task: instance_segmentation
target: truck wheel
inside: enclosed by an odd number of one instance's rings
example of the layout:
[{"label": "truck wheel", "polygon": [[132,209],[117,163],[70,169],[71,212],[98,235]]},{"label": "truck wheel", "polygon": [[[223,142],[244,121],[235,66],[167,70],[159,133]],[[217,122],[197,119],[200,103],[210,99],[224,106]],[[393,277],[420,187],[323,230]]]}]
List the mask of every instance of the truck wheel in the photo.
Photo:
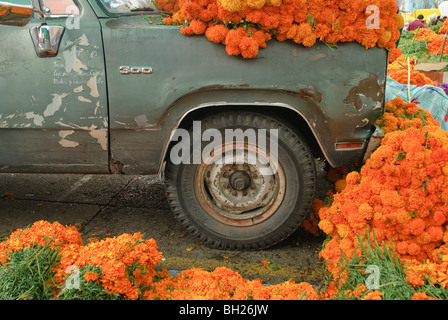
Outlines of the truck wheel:
[{"label": "truck wheel", "polygon": [[[188,231],[213,248],[236,250],[256,250],[270,247],[284,240],[296,230],[308,215],[315,194],[316,184],[316,170],[313,156],[309,148],[299,135],[280,121],[262,114],[250,112],[228,112],[213,115],[201,121],[201,133],[210,128],[220,133],[222,140],[216,144],[211,152],[203,152],[200,162],[176,164],[168,160],[166,168],[166,186],[168,200],[176,217]],[[247,134],[245,139],[225,140],[229,130],[225,129],[230,129],[237,136],[238,129]],[[201,150],[204,150],[211,140],[201,139]],[[256,142],[248,138],[253,132],[258,133]],[[190,149],[198,151],[193,142]],[[188,131],[191,138],[194,129]],[[192,151],[190,161],[194,158]],[[261,138],[265,133],[266,139]]]}]

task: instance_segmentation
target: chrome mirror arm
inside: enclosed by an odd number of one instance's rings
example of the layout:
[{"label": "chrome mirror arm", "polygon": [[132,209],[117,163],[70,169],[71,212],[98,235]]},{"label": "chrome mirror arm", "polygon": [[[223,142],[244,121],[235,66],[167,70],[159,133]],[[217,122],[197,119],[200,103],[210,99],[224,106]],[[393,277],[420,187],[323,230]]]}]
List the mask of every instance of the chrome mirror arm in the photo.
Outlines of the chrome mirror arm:
[{"label": "chrome mirror arm", "polygon": [[43,21],[42,24],[44,25],[48,24],[46,22],[46,18],[42,11],[35,9],[33,9],[33,13],[34,12],[38,13],[41,17]]}]

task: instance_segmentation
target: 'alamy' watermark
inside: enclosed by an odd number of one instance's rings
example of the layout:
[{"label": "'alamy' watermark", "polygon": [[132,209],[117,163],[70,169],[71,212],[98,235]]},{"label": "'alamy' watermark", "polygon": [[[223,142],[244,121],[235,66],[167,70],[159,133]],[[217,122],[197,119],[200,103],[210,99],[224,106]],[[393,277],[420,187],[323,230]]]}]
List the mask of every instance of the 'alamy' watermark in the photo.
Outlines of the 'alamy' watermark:
[{"label": "'alamy' watermark", "polygon": [[376,290],[380,288],[380,270],[378,266],[374,265],[368,265],[365,271],[367,273],[365,274],[370,274],[367,278],[365,284],[367,289],[372,290]]},{"label": "'alamy' watermark", "polygon": [[79,290],[80,288],[80,276],[79,267],[78,267],[74,265],[70,265],[65,269],[65,273],[70,274],[67,278],[65,282],[66,289],[75,289]]},{"label": "'alamy' watermark", "polygon": [[80,29],[80,13],[79,8],[75,5],[71,5],[67,7],[65,12],[68,16],[66,20],[66,25],[67,29]]},{"label": "'alamy' watermark", "polygon": [[380,9],[375,5],[369,5],[366,9],[365,13],[367,14],[371,14],[367,17],[366,22],[366,27],[369,29],[380,29]]},{"label": "'alamy' watermark", "polygon": [[278,129],[258,129],[248,128],[244,130],[240,128],[222,130],[211,128],[202,131],[201,121],[194,121],[193,124],[192,134],[188,131],[182,128],[176,129],[171,139],[172,142],[176,142],[170,150],[170,161],[174,164],[199,164],[203,163],[208,164],[248,164],[256,166],[262,175],[271,175],[277,173],[278,163]]}]

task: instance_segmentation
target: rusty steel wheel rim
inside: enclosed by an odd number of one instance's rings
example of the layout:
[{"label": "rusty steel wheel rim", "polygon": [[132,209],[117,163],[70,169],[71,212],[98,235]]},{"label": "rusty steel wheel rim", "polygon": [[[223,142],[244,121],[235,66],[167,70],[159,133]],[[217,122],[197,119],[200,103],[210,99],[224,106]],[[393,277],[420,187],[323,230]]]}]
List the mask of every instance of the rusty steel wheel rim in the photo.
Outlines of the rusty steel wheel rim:
[{"label": "rusty steel wheel rim", "polygon": [[[224,224],[232,226],[248,226],[257,224],[264,221],[274,214],[281,204],[284,198],[286,185],[284,173],[276,158],[277,165],[273,169],[269,153],[254,145],[243,143],[234,143],[220,146],[214,149],[211,154],[204,157],[196,172],[194,187],[202,206],[208,215]],[[227,161],[226,156],[230,155],[231,151],[234,161]]]}]

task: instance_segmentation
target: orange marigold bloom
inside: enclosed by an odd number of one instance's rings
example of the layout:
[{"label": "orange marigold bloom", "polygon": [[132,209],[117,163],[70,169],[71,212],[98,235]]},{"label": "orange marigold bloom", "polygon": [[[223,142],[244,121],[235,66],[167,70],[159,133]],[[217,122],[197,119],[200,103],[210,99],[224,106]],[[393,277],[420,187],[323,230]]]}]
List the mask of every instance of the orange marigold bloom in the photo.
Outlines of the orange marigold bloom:
[{"label": "orange marigold bloom", "polygon": [[204,22],[208,22],[212,20],[217,18],[218,12],[218,7],[217,5],[212,3],[207,6],[206,9],[201,10],[200,14],[199,15],[199,19]]},{"label": "orange marigold bloom", "polygon": [[440,241],[443,239],[444,229],[440,226],[430,226],[427,230],[427,232],[430,237],[431,241],[435,242]]},{"label": "orange marigold bloom", "polygon": [[261,23],[263,18],[263,12],[262,10],[248,9],[246,13],[246,20],[255,23]]},{"label": "orange marigold bloom", "polygon": [[430,296],[428,296],[425,292],[421,292],[419,293],[415,293],[411,298],[411,300],[439,300],[441,299],[434,298]]},{"label": "orange marigold bloom", "polygon": [[198,19],[201,11],[202,10],[201,6],[194,2],[190,1],[183,5],[181,9],[181,13],[185,19],[191,20],[196,19]]},{"label": "orange marigold bloom", "polygon": [[229,55],[237,55],[241,53],[240,44],[241,40],[248,35],[244,28],[240,27],[236,29],[229,30],[223,43],[226,45],[226,50]]},{"label": "orange marigold bloom", "polygon": [[165,17],[163,20],[164,23],[168,25],[174,24],[173,23],[173,21],[172,17],[168,16],[170,17]]},{"label": "orange marigold bloom", "polygon": [[239,47],[241,51],[241,55],[245,58],[251,58],[256,56],[259,50],[259,46],[258,43],[254,38],[250,37],[246,37],[242,38],[239,44]]},{"label": "orange marigold bloom", "polygon": [[363,300],[382,300],[383,293],[380,292],[375,290],[368,293],[361,299]]},{"label": "orange marigold bloom", "polygon": [[401,56],[402,56],[402,52],[401,48],[395,48],[391,50],[389,54],[389,63],[391,63],[393,62]]},{"label": "orange marigold bloom", "polygon": [[327,220],[321,220],[318,225],[321,230],[327,234],[332,234],[332,233],[334,229],[334,224]]},{"label": "orange marigold bloom", "polygon": [[226,26],[222,24],[217,24],[219,25],[215,25],[208,27],[205,33],[206,37],[211,41],[217,43],[222,43],[225,39],[229,31]]},{"label": "orange marigold bloom", "polygon": [[395,14],[393,17],[394,21],[396,25],[396,28],[399,29],[403,28],[404,24],[404,19],[402,15],[403,14]]},{"label": "orange marigold bloom", "polygon": [[190,23],[189,27],[191,28],[193,34],[199,35],[205,33],[207,26],[203,21],[199,20],[192,20]]},{"label": "orange marigold bloom", "polygon": [[345,179],[340,179],[335,182],[335,191],[338,192],[342,192],[345,188],[347,185],[347,183]]},{"label": "orange marigold bloom", "polygon": [[245,0],[219,0],[218,3],[220,5],[227,11],[232,12],[236,12],[241,11],[247,8],[247,1]]},{"label": "orange marigold bloom", "polygon": [[254,30],[256,31],[253,31],[250,37],[255,40],[260,48],[265,48],[266,46],[266,41],[270,40],[271,38],[271,36],[267,33],[263,31],[259,30]]},{"label": "orange marigold bloom", "polygon": [[345,180],[346,180],[347,185],[351,185],[351,186],[359,183],[361,178],[360,174],[357,172],[355,171],[351,171],[353,172],[348,173]]},{"label": "orange marigold bloom", "polygon": [[247,0],[247,5],[251,8],[258,9],[260,9],[266,4],[266,0]]},{"label": "orange marigold bloom", "polygon": [[413,242],[411,242],[410,244],[409,242],[408,251],[409,255],[414,256],[418,255],[419,254],[421,249],[419,245]]},{"label": "orange marigold bloom", "polygon": [[268,5],[277,7],[281,5],[283,1],[281,0],[267,0],[266,3],[267,1]]},{"label": "orange marigold bloom", "polygon": [[425,222],[423,219],[419,218],[414,218],[416,219],[412,219],[407,225],[409,226],[409,230],[410,234],[414,235],[418,235],[422,233],[424,231],[425,227]]},{"label": "orange marigold bloom", "polygon": [[345,237],[349,236],[351,230],[349,226],[345,224],[340,224],[336,226],[338,234],[341,238],[345,238]]},{"label": "orange marigold bloom", "polygon": [[91,282],[96,281],[100,278],[99,277],[98,273],[90,271],[88,272],[86,272],[83,277],[84,277],[87,282]]}]

